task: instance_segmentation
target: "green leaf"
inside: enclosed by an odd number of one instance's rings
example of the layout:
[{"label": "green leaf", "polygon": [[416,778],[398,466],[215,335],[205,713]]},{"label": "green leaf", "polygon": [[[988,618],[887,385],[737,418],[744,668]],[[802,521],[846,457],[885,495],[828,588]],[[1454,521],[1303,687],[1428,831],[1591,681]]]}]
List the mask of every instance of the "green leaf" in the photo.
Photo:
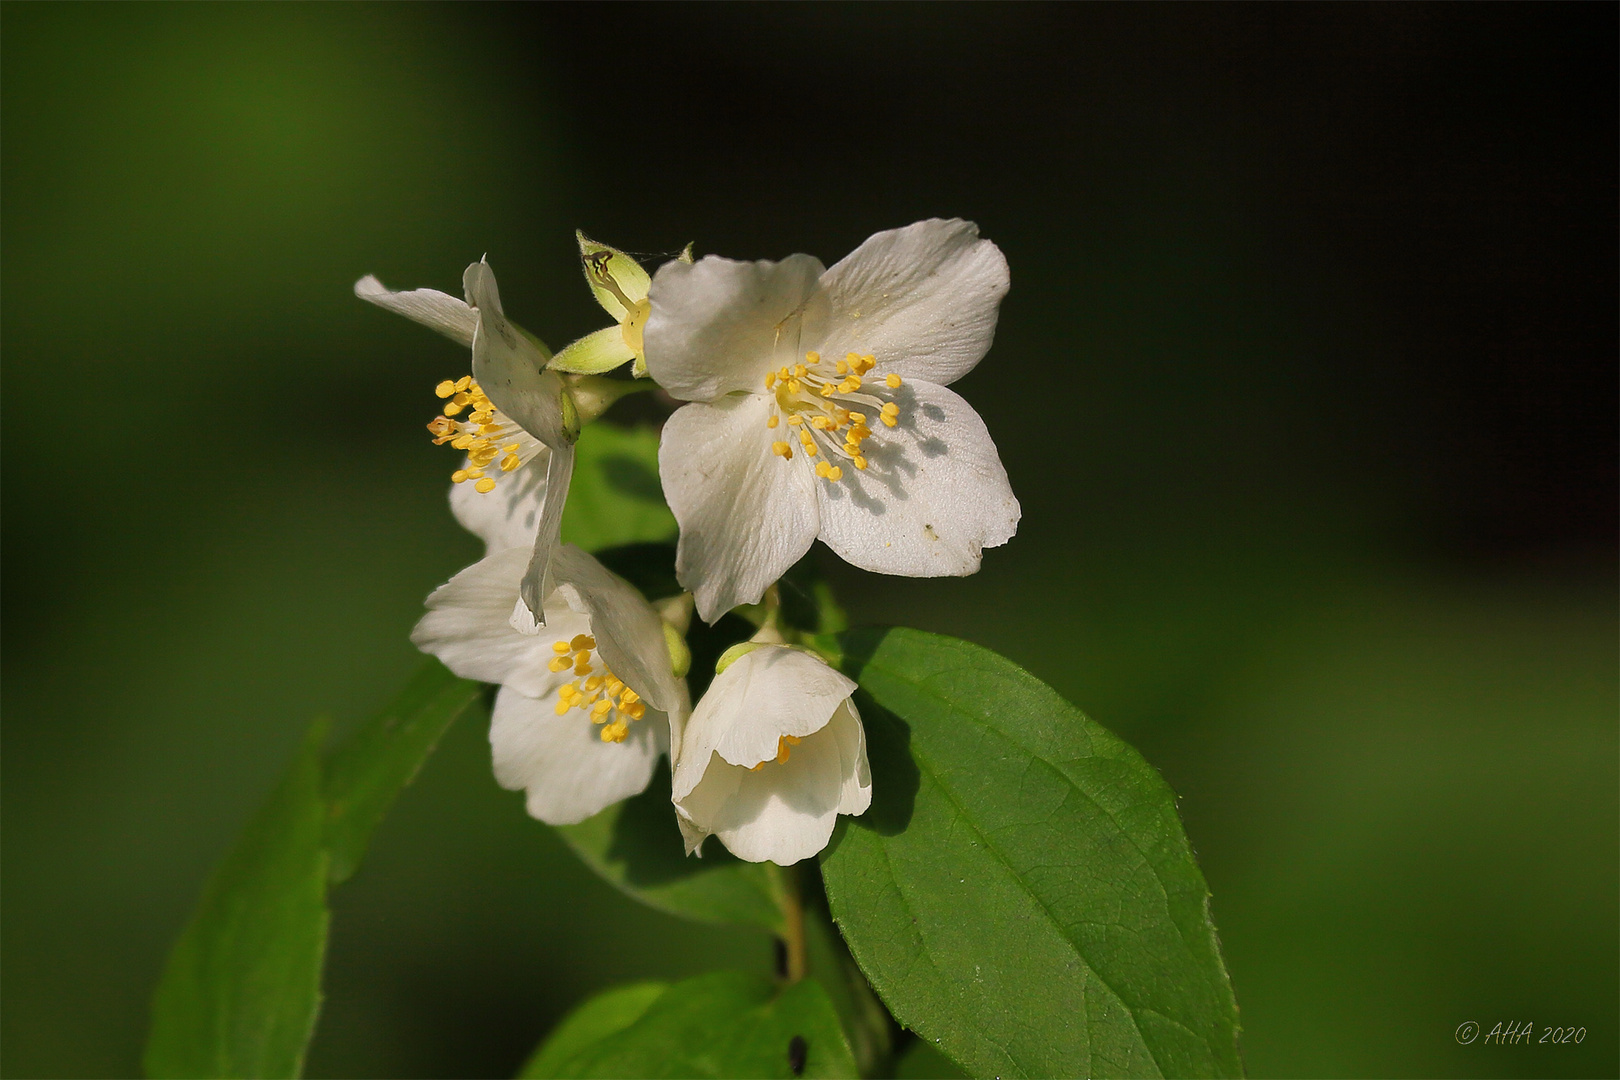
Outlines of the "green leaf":
[{"label": "green leaf", "polygon": [[622,1031],[638,1020],[667,989],[669,984],[661,982],[643,982],[610,989],[587,1001],[563,1019],[531,1057],[518,1075],[518,1080],[556,1076],[561,1063]]},{"label": "green leaf", "polygon": [[[770,978],[738,972],[722,972],[697,977],[668,987],[621,1028],[613,1022],[634,1012],[635,999],[626,997],[595,1012],[593,1001],[570,1017],[529,1063],[546,1067],[523,1075],[536,1077],[855,1077],[855,1067],[832,1006],[818,983],[809,979],[781,988]],[[560,1040],[566,1052],[553,1052],[553,1042]],[[617,989],[607,996],[625,994]]]},{"label": "green leaf", "polygon": [[401,693],[386,708],[361,726],[330,758],[325,769],[325,788],[328,811],[326,834],[330,860],[330,881],[340,884],[354,872],[372,832],[401,790],[412,781],[451,723],[480,699],[481,684],[454,677],[438,660],[426,661]]},{"label": "green leaf", "polygon": [[687,857],[671,803],[671,783],[667,770],[659,769],[644,793],[610,807],[580,824],[558,827],[558,832],[588,866],[625,893],[656,909],[702,922],[749,924],[780,934],[783,926],[777,885],[766,866],[740,861],[717,844],[706,845],[704,857]]},{"label": "green leaf", "polygon": [[964,1080],[968,1076],[953,1062],[929,1043],[918,1038],[897,1059],[894,1071],[895,1080]]},{"label": "green leaf", "polygon": [[874,781],[874,804],[864,817],[842,823],[821,863],[833,914],[867,977],[899,1021],[937,1045],[976,1076],[1240,1076],[1237,1010],[1209,914],[1207,888],[1186,841],[1169,787],[1137,753],[1013,663],[982,648],[954,639],[899,629],[852,632],[839,637],[845,671],[858,680]]},{"label": "green leaf", "polygon": [[562,540],[590,551],[627,544],[672,540],[676,534],[677,525],[663,498],[657,463],[659,433],[648,427],[626,428],[600,422],[586,426],[577,444],[575,468],[562,518]]},{"label": "green leaf", "polygon": [[144,1068],[151,1077],[293,1077],[299,1074],[319,1008],[321,968],[329,922],[325,898],[328,864],[322,841],[325,812],[321,796],[321,746],[327,726],[319,721],[308,731],[297,760],[209,880],[199,907],[171,954],[154,999],[152,1026],[144,1056]]}]

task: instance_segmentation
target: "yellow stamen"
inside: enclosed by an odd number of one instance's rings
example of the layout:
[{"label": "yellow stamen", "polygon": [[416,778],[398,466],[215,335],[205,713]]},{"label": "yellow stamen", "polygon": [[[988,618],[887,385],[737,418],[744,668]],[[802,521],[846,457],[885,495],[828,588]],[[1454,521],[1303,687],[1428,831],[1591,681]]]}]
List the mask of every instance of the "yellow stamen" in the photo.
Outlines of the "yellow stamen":
[{"label": "yellow stamen", "polygon": [[495,479],[486,477],[477,481],[474,486],[476,491],[482,494],[486,494],[495,489],[497,483]]},{"label": "yellow stamen", "polygon": [[777,456],[790,460],[792,456],[792,451],[790,445],[784,441],[777,441],[772,443],[772,453]]},{"label": "yellow stamen", "polygon": [[619,702],[621,707],[632,704],[640,700],[639,696],[633,689],[625,688]]},{"label": "yellow stamen", "polygon": [[774,414],[768,418],[766,424],[767,428],[774,429],[779,425],[780,417]]},{"label": "yellow stamen", "polygon": [[442,399],[449,398],[455,391],[455,385],[453,381],[445,380],[438,384],[435,388],[435,392],[436,396]]},{"label": "yellow stamen", "polygon": [[591,636],[583,633],[575,636],[569,643],[572,651],[591,650],[596,648],[596,640]]},{"label": "yellow stamen", "polygon": [[777,380],[778,376],[776,372],[770,372],[765,375],[764,385],[767,390],[773,389]]},{"label": "yellow stamen", "polygon": [[789,415],[788,422],[791,426],[798,426],[803,424],[803,417],[798,414]]},{"label": "yellow stamen", "polygon": [[885,378],[886,385],[892,389],[899,388],[902,384],[902,379],[898,374],[890,373]]},{"label": "yellow stamen", "polygon": [[854,455],[853,462],[857,469],[861,470],[865,470],[868,464],[867,460],[864,456]]},{"label": "yellow stamen", "polygon": [[840,480],[843,474],[840,466],[832,466],[827,475],[827,479],[835,482]]},{"label": "yellow stamen", "polygon": [[[794,366],[793,373],[797,378],[804,378],[808,373],[807,367],[803,364],[798,364]],[[806,354],[813,356],[814,354]]]},{"label": "yellow stamen", "polygon": [[[811,365],[819,364],[821,359],[819,353],[812,351],[805,353],[806,362]],[[803,369],[798,373],[803,374]]]},{"label": "yellow stamen", "polygon": [[453,387],[457,391],[466,391],[472,384],[472,377],[470,376],[464,376],[457,380]]},{"label": "yellow stamen", "polygon": [[500,467],[503,472],[510,472],[520,467],[521,463],[521,459],[515,454],[510,454],[501,461]]},{"label": "yellow stamen", "polygon": [[443,411],[444,415],[448,417],[457,415],[464,407],[460,404],[450,402],[445,405]]},{"label": "yellow stamen", "polygon": [[849,372],[849,365],[847,360],[839,360],[836,365],[836,373],[840,375],[847,375]]},{"label": "yellow stamen", "polygon": [[575,650],[566,641],[558,640],[552,646],[554,653],[561,655],[568,654]]},{"label": "yellow stamen", "polygon": [[568,669],[572,664],[571,658],[567,656],[563,656],[552,659],[548,666],[551,671],[558,672]]},{"label": "yellow stamen", "polygon": [[830,397],[836,392],[836,388],[834,384],[828,383],[822,386],[820,390],[821,397]]},{"label": "yellow stamen", "polygon": [[451,476],[453,483],[459,484],[468,479],[468,472],[465,470],[456,470]]},{"label": "yellow stamen", "polygon": [[802,390],[802,386],[798,379],[794,378],[789,380],[787,384],[789,393],[795,395],[799,394]]},{"label": "yellow stamen", "polygon": [[802,739],[789,735],[784,735],[779,738],[779,745],[776,760],[778,764],[784,764],[790,759],[791,747],[799,744]]},{"label": "yellow stamen", "polygon": [[881,419],[884,425],[892,428],[897,426],[898,421],[896,416],[886,413],[881,415]]}]

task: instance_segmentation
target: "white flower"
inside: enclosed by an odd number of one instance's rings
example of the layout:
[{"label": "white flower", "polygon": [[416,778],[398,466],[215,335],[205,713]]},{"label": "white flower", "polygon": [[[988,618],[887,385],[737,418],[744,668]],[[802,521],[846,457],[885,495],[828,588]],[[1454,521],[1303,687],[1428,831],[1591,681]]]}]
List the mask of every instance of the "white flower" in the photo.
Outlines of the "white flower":
[{"label": "white flower", "polygon": [[508,622],[529,555],[522,548],[499,551],[461,572],[427,598],[428,612],[413,630],[412,641],[461,677],[499,684],[490,733],[496,779],[507,789],[526,789],[529,814],[552,825],[574,823],[644,789],[672,738],[679,740],[688,705],[684,682],[673,675],[663,622],[641,594],[580,549],[564,544],[554,551],[555,590],[546,597],[547,633],[540,637],[521,633]]},{"label": "white flower", "polygon": [[[355,284],[357,296],[428,326],[472,349],[472,375],[439,383],[435,393],[447,401],[442,415],[428,425],[436,440],[467,452],[467,461],[453,475],[451,505],[459,521],[485,541],[488,549],[531,545],[533,555],[512,614],[514,625],[525,632],[537,632],[544,619],[542,597],[550,593],[549,562],[558,539],[579,429],[577,410],[561,376],[546,367],[552,357],[541,342],[504,317],[494,275],[485,262],[469,264],[463,276],[467,302],[436,290],[389,291],[370,275]],[[479,499],[501,492],[486,504]]]},{"label": "white flower", "polygon": [[839,814],[860,815],[870,805],[871,781],[863,727],[850,695],[857,685],[813,655],[786,645],[760,644],[721,670],[694,711],[680,740],[672,794],[689,855],[711,834],[741,859],[789,865],[825,848]]},{"label": "white flower", "polygon": [[844,559],[867,570],[911,576],[966,575],[978,569],[982,547],[1001,545],[1013,535],[1021,513],[991,438],[977,412],[945,386],[970,371],[989,349],[1008,276],[1005,258],[970,222],[933,220],[874,235],[830,270],[808,254],[777,261],[739,262],[714,257],[664,264],[653,279],[644,338],[650,375],[671,394],[689,402],[666,423],[659,455],[664,491],[681,527],[677,571],[708,622],[738,604],[752,603],[819,538]]}]

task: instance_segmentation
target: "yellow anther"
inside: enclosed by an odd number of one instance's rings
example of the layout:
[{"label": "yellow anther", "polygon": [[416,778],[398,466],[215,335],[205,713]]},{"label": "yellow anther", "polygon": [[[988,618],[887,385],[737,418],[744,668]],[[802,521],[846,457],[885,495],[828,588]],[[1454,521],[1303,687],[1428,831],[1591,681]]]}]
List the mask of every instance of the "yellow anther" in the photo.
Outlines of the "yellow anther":
[{"label": "yellow anther", "polygon": [[825,478],[829,476],[832,468],[827,462],[823,461],[817,464],[815,470],[817,475]]},{"label": "yellow anther", "polygon": [[464,450],[468,448],[474,440],[475,436],[468,433],[463,433],[450,442],[453,448],[460,450]]},{"label": "yellow anther", "polygon": [[750,768],[750,771],[755,772],[759,772],[762,768],[765,763],[763,761]]},{"label": "yellow anther", "polygon": [[640,700],[639,695],[632,689],[626,687],[621,696],[619,702],[621,708],[634,703]]},{"label": "yellow anther", "polygon": [[898,374],[890,373],[885,378],[886,385],[892,389],[899,388],[902,384],[902,379]]},{"label": "yellow anther", "polygon": [[850,429],[849,436],[852,439],[864,439],[868,437],[872,434],[871,429],[865,424],[863,416],[862,420]]},{"label": "yellow anther", "polygon": [[847,360],[841,360],[836,363],[836,373],[840,375],[846,375],[849,371],[849,365]]},{"label": "yellow anther", "polygon": [[605,680],[603,676],[598,675],[594,675],[584,681],[583,690],[589,693],[593,693],[602,687]]},{"label": "yellow anther", "polygon": [[852,351],[846,353],[845,362],[849,365],[851,369],[857,369],[861,362],[861,358],[859,354]]},{"label": "yellow anther", "polygon": [[464,376],[457,380],[453,387],[457,391],[465,391],[474,384],[471,375]]},{"label": "yellow anther", "polygon": [[[819,353],[814,351],[808,351],[805,355],[806,362],[811,365],[819,364],[821,359]],[[801,369],[800,373],[802,376],[803,372]]]},{"label": "yellow anther", "polygon": [[796,413],[789,416],[788,423],[792,426],[798,426],[802,425],[804,421],[802,416]]},{"label": "yellow anther", "polygon": [[609,696],[615,696],[625,689],[625,684],[616,677],[609,674],[607,678],[607,692]]},{"label": "yellow anther", "polygon": [[551,660],[548,666],[551,671],[558,672],[565,670],[572,666],[573,660],[567,656],[560,656]]},{"label": "yellow anther", "polygon": [[792,373],[789,367],[784,366],[778,370],[778,378],[784,382],[792,377]]},{"label": "yellow anther", "polygon": [[778,764],[784,764],[790,759],[791,747],[797,745],[801,742],[800,738],[788,735],[780,736],[776,760]]},{"label": "yellow anther", "polygon": [[791,459],[792,453],[789,443],[782,441],[777,441],[772,443],[772,454],[787,459]]},{"label": "yellow anther", "polygon": [[868,464],[866,457],[859,455],[855,455],[853,458],[853,462],[857,469],[861,470],[865,470]]},{"label": "yellow anther", "polygon": [[827,383],[822,386],[820,390],[821,397],[831,397],[836,390],[835,384]]},{"label": "yellow anther", "polygon": [[884,413],[881,417],[882,422],[887,426],[892,428],[897,426],[898,421],[895,415]]},{"label": "yellow anther", "polygon": [[463,407],[462,405],[451,402],[445,405],[443,409],[443,414],[447,417],[454,416],[461,412]]},{"label": "yellow anther", "polygon": [[813,442],[807,442],[802,445],[804,450],[807,455],[813,457],[817,455],[818,450]]},{"label": "yellow anther", "polygon": [[454,405],[461,407],[465,407],[472,403],[471,396],[463,392],[458,392],[453,396],[451,400]]},{"label": "yellow anther", "polygon": [[898,405],[893,402],[887,402],[882,407],[882,414],[887,415],[897,415],[899,411]]},{"label": "yellow anther", "polygon": [[833,421],[828,417],[821,415],[813,416],[810,422],[811,426],[819,430],[825,430],[833,425]]},{"label": "yellow anther", "polygon": [[865,414],[853,411],[848,413],[848,420],[855,424],[864,424],[867,418]]},{"label": "yellow anther", "polygon": [[804,378],[808,373],[808,368],[803,364],[796,364],[793,369],[793,375],[798,378]]},{"label": "yellow anther", "polygon": [[766,389],[773,389],[778,378],[777,372],[769,372],[765,375],[764,384]]},{"label": "yellow anther", "polygon": [[573,650],[567,641],[557,640],[552,647],[555,654],[562,655],[570,654]]},{"label": "yellow anther", "polygon": [[435,387],[435,392],[436,396],[442,399],[449,398],[455,391],[455,386],[453,381],[449,380],[444,380]]},{"label": "yellow anther", "polygon": [[473,479],[479,479],[484,477],[484,471],[480,468],[475,468],[468,471],[467,476]]},{"label": "yellow anther", "polygon": [[626,706],[621,707],[621,712],[633,720],[641,720],[645,713],[646,707],[644,703],[638,701]]},{"label": "yellow anther", "polygon": [[774,414],[768,418],[766,424],[767,428],[774,429],[779,425],[780,417]]},{"label": "yellow anther", "polygon": [[611,701],[607,700],[600,700],[592,707],[591,712],[593,720],[600,722],[599,718],[605,717],[608,712],[612,710],[613,706]]},{"label": "yellow anther", "polygon": [[515,454],[510,454],[501,461],[500,467],[503,472],[510,472],[520,467],[521,463],[521,459]]},{"label": "yellow anther", "polygon": [[578,684],[574,683],[566,683],[558,689],[559,698],[573,702],[581,696],[580,690]]},{"label": "yellow anther", "polygon": [[455,470],[451,476],[453,483],[459,484],[468,479],[468,472],[465,470]]},{"label": "yellow anther", "polygon": [[623,742],[628,735],[628,726],[621,722],[604,727],[601,733],[601,737],[604,742]]},{"label": "yellow anther", "polygon": [[580,655],[576,660],[574,668],[574,672],[576,676],[583,676],[589,674],[593,669],[586,656]]},{"label": "yellow anther", "polygon": [[833,466],[827,475],[827,479],[835,482],[841,479],[842,475],[841,467]]},{"label": "yellow anther", "polygon": [[575,636],[569,643],[572,650],[576,651],[587,650],[591,650],[596,648],[596,640],[591,635],[581,633]]},{"label": "yellow anther", "polygon": [[875,355],[867,354],[862,357],[862,362],[863,372],[870,369],[875,366],[876,360]]},{"label": "yellow anther", "polygon": [[558,701],[554,707],[554,711],[557,716],[562,716],[567,714],[570,710],[571,706],[570,702],[560,697]]},{"label": "yellow anther", "polygon": [[800,393],[802,389],[802,385],[796,377],[788,380],[787,386],[790,394],[796,395]]},{"label": "yellow anther", "polygon": [[494,490],[497,485],[497,481],[493,478],[486,477],[478,480],[475,484],[475,490],[482,494],[486,494]]}]

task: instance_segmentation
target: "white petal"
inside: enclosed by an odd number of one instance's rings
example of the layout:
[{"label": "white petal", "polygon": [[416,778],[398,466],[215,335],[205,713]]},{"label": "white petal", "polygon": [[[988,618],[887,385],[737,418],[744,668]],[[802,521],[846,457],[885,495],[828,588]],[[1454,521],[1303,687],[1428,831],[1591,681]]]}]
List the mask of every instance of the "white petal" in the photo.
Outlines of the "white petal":
[{"label": "white petal", "polygon": [[570,423],[564,413],[563,396],[567,392],[559,374],[545,368],[551,357],[538,342],[504,317],[494,274],[486,263],[472,263],[463,274],[468,302],[476,309],[478,320],[472,344],[472,375],[495,406],[540,441],[554,449],[577,438],[577,419]]},{"label": "white petal", "polygon": [[635,359],[635,353],[625,341],[623,328],[615,324],[589,334],[565,347],[552,358],[550,365],[553,370],[574,373],[596,374],[609,371]]},{"label": "white petal", "polygon": [[828,299],[826,327],[807,328],[806,338],[820,338],[822,354],[837,358],[849,352],[875,356],[877,376],[891,372],[944,385],[956,380],[973,368],[991,347],[1000,302],[1010,286],[1006,259],[993,243],[978,238],[977,226],[967,221],[934,219],[874,235],[828,271],[820,281]]},{"label": "white petal", "polygon": [[588,619],[558,600],[553,605],[549,629],[553,632],[544,638],[519,634],[508,623],[517,592],[518,582],[528,560],[527,550],[511,549],[494,554],[463,570],[427,598],[428,611],[412,631],[411,640],[420,649],[438,657],[454,673],[464,678],[510,686],[525,694],[538,698],[549,695],[570,675],[551,672],[547,666],[553,657],[551,642],[556,638],[567,640],[590,629]]},{"label": "white petal", "polygon": [[665,390],[682,400],[709,401],[734,390],[760,390],[765,372],[799,359],[798,319],[790,319],[816,292],[823,264],[809,255],[794,255],[780,262],[742,262],[710,256],[691,264],[672,259],[655,273],[649,295],[651,310],[642,339],[649,373]]},{"label": "white petal", "polygon": [[869,571],[916,577],[967,575],[979,569],[982,548],[1002,545],[1015,533],[1021,512],[991,438],[976,411],[951,390],[922,381],[908,382],[892,395],[900,408],[900,424],[892,429],[877,424],[862,448],[870,466],[864,471],[845,467],[840,482],[819,481],[821,539],[846,561]]},{"label": "white petal", "polygon": [[[510,473],[498,471],[498,463],[490,472],[499,481],[494,491],[480,494],[472,482],[452,483],[449,499],[453,514],[461,525],[485,542],[487,553],[514,547],[533,549],[546,491],[546,477],[549,466],[550,450],[497,411],[495,420],[509,431],[497,440],[501,446],[516,444],[520,467]],[[474,466],[467,460],[462,467],[469,470]]]},{"label": "white petal", "polygon": [[495,700],[490,734],[495,776],[503,788],[527,790],[527,812],[552,825],[572,824],[584,820],[612,804],[645,790],[660,756],[667,748],[668,725],[662,715],[649,709],[642,720],[630,724],[630,733],[623,743],[604,743],[600,737],[601,727],[592,723],[585,712],[576,709],[557,717],[551,702],[528,697],[504,687]]},{"label": "white petal", "polygon": [[562,514],[571,480],[575,455],[574,444],[565,444],[553,449],[548,462],[545,493],[534,538],[531,559],[519,587],[520,600],[512,615],[512,625],[523,634],[537,634],[548,622],[540,598],[550,596],[554,584],[551,569],[551,562],[559,540]]},{"label": "white petal", "polygon": [[679,696],[661,618],[640,592],[588,554],[573,545],[562,545],[555,550],[554,567],[558,593],[576,610],[587,615],[604,664],[655,709],[668,713],[678,708]]},{"label": "white petal", "polygon": [[660,441],[659,462],[663,491],[680,527],[676,572],[683,587],[694,593],[699,614],[711,624],[737,604],[758,602],[765,589],[797,561],[813,543],[819,525],[811,463],[796,446],[794,460],[785,460],[770,453],[771,442],[783,436],[765,426],[771,400],[761,395],[733,395],[711,404],[695,403],[682,407],[665,424]]},{"label": "white petal", "polygon": [[834,730],[823,729],[792,748],[787,763],[768,762],[757,771],[726,763],[715,753],[704,778],[695,791],[679,802],[695,831],[714,834],[738,857],[752,862],[771,861],[786,866],[821,852],[828,842],[844,801],[847,766]]},{"label": "white petal", "polygon": [[826,726],[842,702],[855,690],[856,684],[818,658],[788,646],[764,645],[737,659],[714,679],[686,726],[675,770],[674,797],[678,802],[698,785],[711,760],[750,768],[764,761],[775,761],[781,735],[804,738]]},{"label": "white petal", "polygon": [[431,328],[465,346],[472,346],[477,315],[463,300],[437,290],[427,289],[392,291],[385,288],[376,277],[368,275],[355,283],[354,292],[362,299]]}]

